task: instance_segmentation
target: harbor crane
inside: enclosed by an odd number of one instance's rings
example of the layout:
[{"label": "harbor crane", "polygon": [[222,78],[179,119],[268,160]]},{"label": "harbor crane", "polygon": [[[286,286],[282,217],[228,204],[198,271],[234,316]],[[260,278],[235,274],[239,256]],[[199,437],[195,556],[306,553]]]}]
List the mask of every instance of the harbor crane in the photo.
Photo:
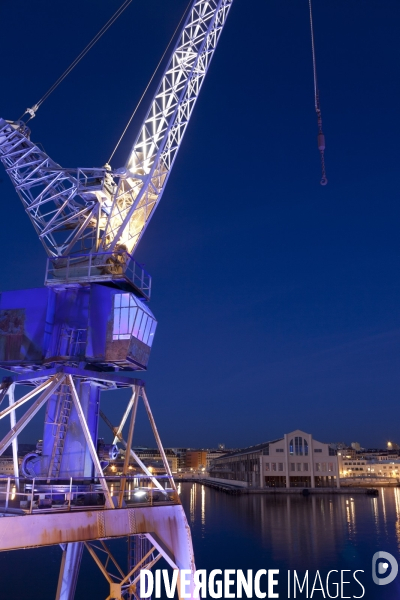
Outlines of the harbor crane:
[{"label": "harbor crane", "polygon": [[[0,159],[48,256],[44,288],[2,292],[0,303],[0,366],[10,372],[0,385],[0,402],[9,401],[0,407],[0,419],[10,418],[10,430],[0,442],[0,455],[12,446],[14,474],[0,482],[0,551],[61,544],[62,556],[56,600],[74,599],[83,549],[92,556],[109,585],[109,599],[140,599],[139,572],[142,567],[151,568],[162,556],[173,569],[187,569],[194,576],[195,566],[190,531],[154,420],[143,381],[131,375],[146,371],[158,321],[150,309],[151,277],[133,256],[162,196],[232,4],[233,0],[193,0],[188,8],[156,92],[123,168],[63,168],[32,141],[26,119],[13,121],[0,118]],[[138,402],[143,401],[166,473],[157,476],[135,452],[132,446]],[[42,407],[44,411],[43,441],[18,464],[18,436]],[[120,423],[115,427],[101,409],[101,397],[109,390],[127,389],[131,392]],[[129,563],[127,572],[118,563],[106,540],[129,538]],[[109,477],[103,471],[122,449],[124,456],[122,474]],[[98,437],[99,418],[111,428],[109,444]],[[17,420],[16,411],[23,407],[25,411]],[[27,112],[34,117],[37,106]]]}]

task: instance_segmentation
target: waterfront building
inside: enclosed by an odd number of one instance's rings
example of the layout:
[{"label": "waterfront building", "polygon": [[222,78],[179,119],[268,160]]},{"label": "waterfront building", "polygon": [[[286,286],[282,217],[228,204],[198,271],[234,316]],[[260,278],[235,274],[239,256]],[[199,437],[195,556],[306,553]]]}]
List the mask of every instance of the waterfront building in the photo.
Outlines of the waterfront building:
[{"label": "waterfront building", "polygon": [[373,460],[380,461],[384,461],[397,460],[399,457],[399,452],[395,450],[370,449],[369,449],[362,452],[357,456],[360,458],[365,459],[369,461]]},{"label": "waterfront building", "polygon": [[[152,466],[156,468],[157,463],[160,463],[160,469],[163,469],[162,462],[162,458],[158,449],[144,448],[133,448],[138,457],[143,461],[145,465]],[[168,448],[164,450],[167,461],[170,467],[172,473],[176,473],[178,470],[178,459],[177,455],[174,450]]]},{"label": "waterfront building", "polygon": [[207,463],[207,451],[203,450],[194,450],[188,449],[186,452],[185,466],[187,470],[199,471],[200,470],[205,470]]},{"label": "waterfront building", "polygon": [[363,475],[365,476],[368,471],[366,466],[370,463],[367,460],[359,457],[353,457],[347,454],[348,453],[338,452],[338,462],[339,474],[341,478],[351,477],[357,475]]},{"label": "waterfront building", "polygon": [[174,448],[170,450],[173,450],[177,456],[178,464],[178,472],[197,471],[208,470],[213,460],[233,451],[232,449],[225,449],[223,444],[219,444],[217,449],[205,449],[183,448]]},{"label": "waterfront building", "polygon": [[372,477],[387,477],[392,478],[399,479],[400,475],[400,459],[398,458],[393,460],[387,460],[371,461],[367,464],[368,474]]},{"label": "waterfront building", "polygon": [[[142,461],[155,475],[165,473],[165,469],[163,465],[163,461],[158,449],[144,448],[132,448],[136,454]],[[117,475],[122,473],[123,469],[125,450],[120,450],[120,457],[115,460],[111,460],[105,470],[105,475]],[[164,449],[165,454],[172,473],[177,473],[178,469],[178,461],[176,453],[170,449]],[[130,456],[129,465],[129,470],[134,471],[137,469],[137,465],[134,459]]]},{"label": "waterfront building", "polygon": [[186,456],[187,448],[171,448],[167,450],[171,450],[176,455],[177,459],[177,470],[178,472],[184,470],[185,470],[186,460]]},{"label": "waterfront building", "polygon": [[335,449],[328,444],[315,440],[312,435],[300,430],[295,430],[281,438],[232,452],[214,460],[210,466],[209,475],[215,479],[246,487],[262,488],[269,487],[289,488],[294,487],[308,488],[321,487],[340,487],[338,460]]},{"label": "waterfront building", "polygon": [[359,457],[355,448],[345,446],[337,450],[337,456],[341,456],[347,460],[355,460]]},{"label": "waterfront building", "polygon": [[[222,449],[214,450],[216,449],[209,449],[211,450],[207,450],[206,467],[207,471],[209,469],[211,465],[214,460],[223,456],[232,451],[228,450]],[[218,445],[221,446],[222,444]]]},{"label": "waterfront building", "polygon": [[0,475],[4,475],[11,476],[14,474],[14,467],[13,458],[9,456],[1,456],[0,459]]},{"label": "waterfront building", "polygon": [[338,453],[338,461],[340,477],[343,478],[378,478],[387,477],[396,479],[400,479],[400,459],[397,457],[391,460],[382,459],[381,457],[368,460],[361,458],[354,460],[350,460]]}]

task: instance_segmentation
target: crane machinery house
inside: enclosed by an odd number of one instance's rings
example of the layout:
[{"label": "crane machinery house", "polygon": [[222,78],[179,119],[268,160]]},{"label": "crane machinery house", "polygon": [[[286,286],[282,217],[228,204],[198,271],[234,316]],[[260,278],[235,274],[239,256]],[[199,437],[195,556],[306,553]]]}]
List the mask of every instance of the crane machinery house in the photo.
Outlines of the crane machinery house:
[{"label": "crane machinery house", "polygon": [[76,366],[83,361],[88,367],[115,369],[146,370],[157,324],[153,314],[142,298],[132,293],[95,283],[90,286],[66,286],[56,285],[28,290],[3,292],[0,301],[0,366],[13,366],[15,370],[22,370],[39,362],[47,365],[68,363]]}]

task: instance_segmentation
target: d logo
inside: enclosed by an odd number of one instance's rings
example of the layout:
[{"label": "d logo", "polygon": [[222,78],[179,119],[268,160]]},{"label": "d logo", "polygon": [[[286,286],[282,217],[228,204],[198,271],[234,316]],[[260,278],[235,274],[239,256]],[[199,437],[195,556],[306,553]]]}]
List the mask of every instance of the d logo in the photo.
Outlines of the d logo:
[{"label": "d logo", "polygon": [[[378,585],[386,585],[392,582],[396,577],[398,573],[398,565],[397,561],[394,556],[389,553],[382,551],[378,551],[380,552],[375,553],[372,560],[372,574],[373,582]],[[390,573],[382,578],[377,575],[385,575],[386,573]],[[391,567],[389,571],[389,566]]]}]

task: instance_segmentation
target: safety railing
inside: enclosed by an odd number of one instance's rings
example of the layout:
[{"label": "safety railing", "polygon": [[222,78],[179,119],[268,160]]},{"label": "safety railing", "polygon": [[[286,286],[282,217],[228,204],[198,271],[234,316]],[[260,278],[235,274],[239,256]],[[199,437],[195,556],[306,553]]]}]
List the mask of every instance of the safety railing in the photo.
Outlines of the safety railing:
[{"label": "safety railing", "polygon": [[52,286],[62,284],[114,281],[124,282],[131,285],[139,295],[149,301],[151,294],[151,276],[144,270],[143,266],[136,262],[128,252],[124,251],[111,252],[80,254],[63,257],[51,257],[47,259],[45,285]]},{"label": "safety railing", "polygon": [[77,169],[71,170],[71,175],[75,176],[77,181],[77,189],[78,193],[80,193],[95,190],[101,190],[103,187],[106,174],[106,170],[104,168],[102,169],[79,168]]},{"label": "safety railing", "polygon": [[13,516],[47,512],[62,512],[103,509],[107,509],[102,481],[106,483],[115,507],[126,508],[136,506],[154,506],[179,504],[179,499],[176,490],[170,487],[170,480],[166,475],[149,477],[144,475],[129,475],[114,477],[95,478],[57,479],[35,478],[31,479],[10,477],[0,477],[0,515]]}]

